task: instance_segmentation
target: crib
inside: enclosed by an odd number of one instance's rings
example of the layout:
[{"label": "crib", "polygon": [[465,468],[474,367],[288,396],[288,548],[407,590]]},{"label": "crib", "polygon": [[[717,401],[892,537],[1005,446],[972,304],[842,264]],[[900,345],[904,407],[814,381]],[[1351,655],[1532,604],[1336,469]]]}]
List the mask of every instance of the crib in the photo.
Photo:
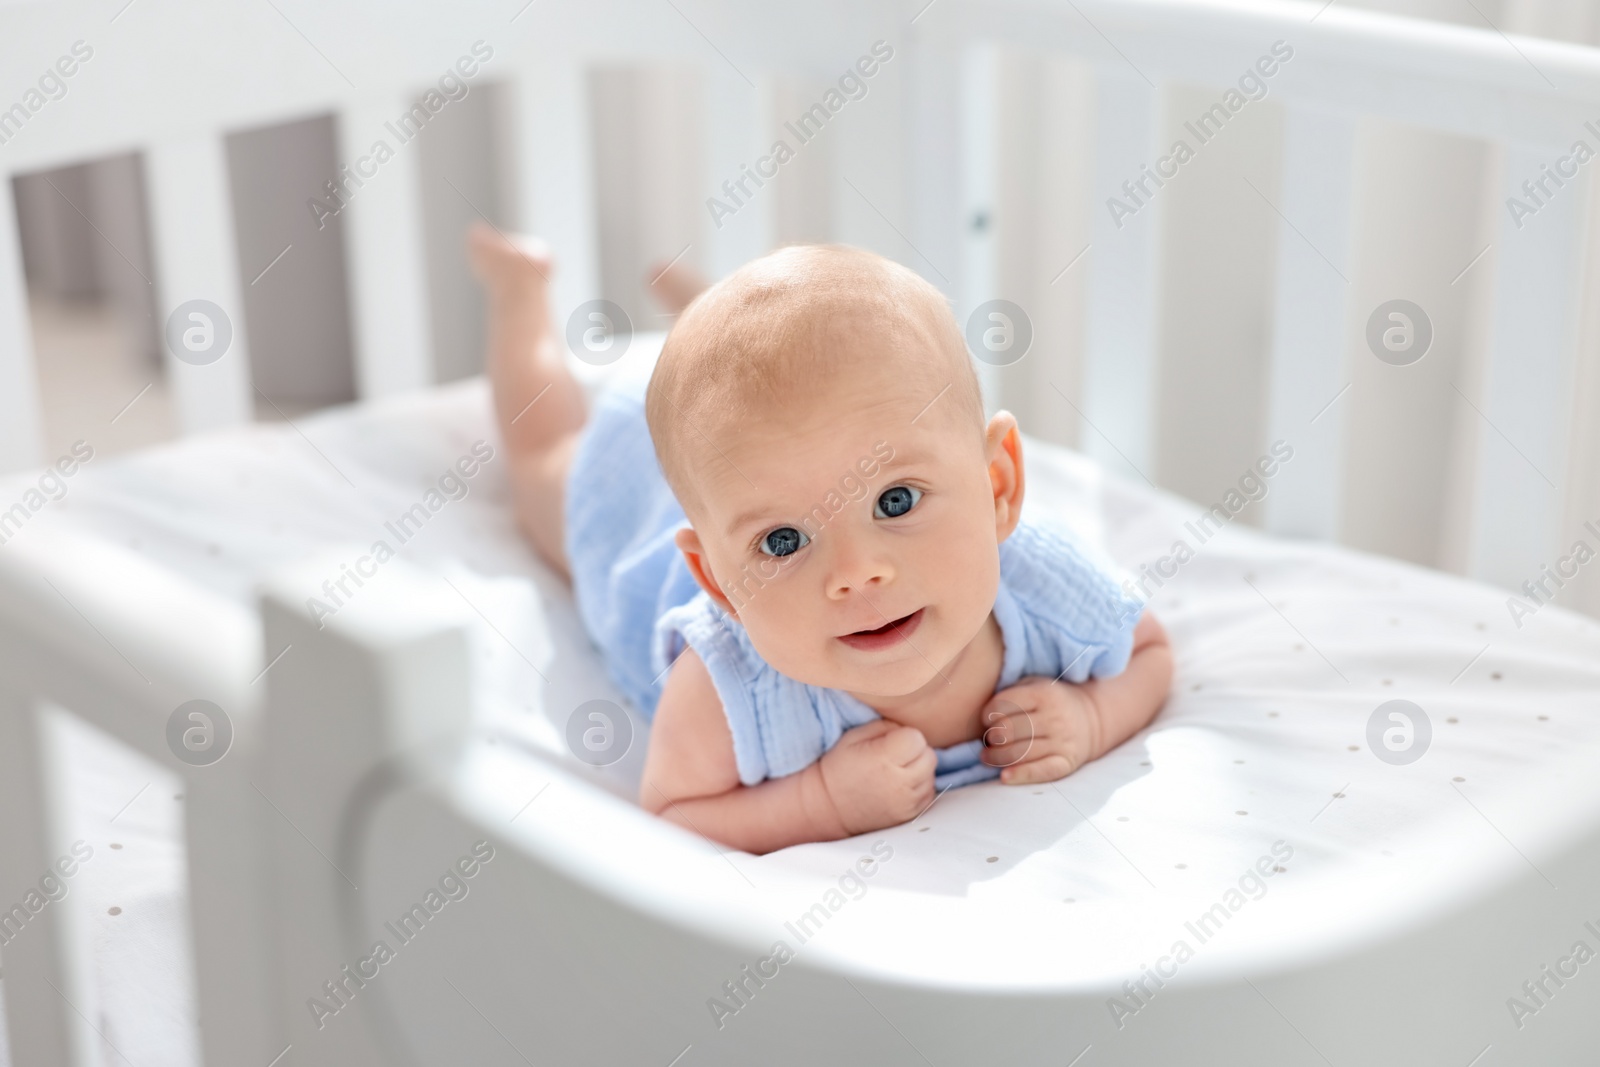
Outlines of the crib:
[{"label": "crib", "polygon": [[[362,555],[362,519],[237,597],[65,519],[0,544],[0,908],[82,864],[67,826],[60,719],[83,719],[179,777],[199,1062],[219,1065],[574,1062],[1239,1063],[1588,1062],[1600,989],[1572,943],[1600,944],[1600,792],[1582,761],[1600,739],[1600,625],[1546,601],[1552,569],[1600,611],[1600,581],[1567,568],[1574,540],[1600,541],[1600,406],[1588,178],[1573,142],[1600,138],[1600,54],[1581,47],[1298,1],[958,0],[790,5],[687,3],[267,4],[247,12],[196,3],[121,0],[0,9],[4,69],[60,73],[64,94],[0,114],[0,170],[9,175],[132,148],[144,156],[160,323],[191,300],[243,305],[223,131],[310,114],[336,115],[347,171],[314,197],[343,216],[359,404],[295,428],[318,455],[295,460],[253,427],[250,352],[236,315],[225,357],[165,362],[186,440],[120,473],[123,500],[179,471],[195,516],[241,472],[293,471],[283,484],[336,511],[335,475],[388,473],[372,442],[406,454],[415,419],[433,419],[408,464],[432,472],[464,452],[485,409],[482,382],[435,388],[416,157],[373,158],[372,142],[448,76],[497,84],[512,226],[545,235],[557,250],[556,321],[603,295],[590,71],[605,64],[667,64],[697,72],[707,213],[696,254],[713,275],[765,251],[782,231],[773,141],[831,136],[832,237],[884,250],[942,286],[964,324],[999,298],[1026,309],[1032,354],[980,363],[986,394],[1036,429],[1045,498],[1100,525],[1118,564],[1144,576],[1195,510],[1146,481],[1213,503],[1272,442],[1293,447],[1261,505],[1262,534],[1231,528],[1191,568],[1174,635],[1197,597],[1284,630],[1223,669],[1183,655],[1169,727],[1046,791],[941,796],[914,824],[835,846],[805,846],[756,862],[646,817],[630,800],[641,753],[595,768],[546,743],[578,703],[609,693],[555,584],[520,562],[544,622],[506,636],[512,593],[398,559],[329,618],[308,601]],[[1291,768],[1227,797],[1227,815],[1293,797],[1261,830],[1215,832],[1202,859],[1152,866],[1183,837],[1126,838],[1119,774],[1203,793],[1219,781],[1168,768],[1268,762],[1277,707],[1329,709],[1295,738],[1354,761],[1368,706],[1409,686],[1437,704],[1438,773]],[[1379,202],[1357,181],[1362,122],[1485,142],[1500,193],[1486,243],[1420,293],[1385,268],[1395,250],[1356,240]],[[79,1066],[127,1060],[106,1035],[84,897],[44,892],[0,948],[11,1063]],[[9,507],[45,466],[16,218],[0,210],[0,463]],[[1237,280],[1172,251],[1168,207],[1224,182],[1256,212],[1236,246]],[[1472,582],[1357,553],[1374,508],[1409,504],[1442,514],[1435,562]],[[484,725],[485,640],[503,681],[545,686],[553,726]],[[1366,782],[1397,811],[1456,805],[1424,836],[1371,817],[1334,831],[1350,780]],[[1261,359],[1206,341],[1207,307],[1255,307]],[[1458,309],[1428,341],[1382,345],[1394,300]],[[224,720],[180,719],[227,736],[211,762],[178,759],[174,712],[201,699]],[[1066,899],[1031,855],[1058,844],[1093,874]],[[1302,634],[1287,602],[1339,601],[1361,624]],[[1267,162],[1228,155],[1227,134],[1270,115]],[[942,838],[976,857],[958,878],[926,845]],[[1040,127],[1018,128],[1015,93],[1045,96]],[[1250,715],[1223,746],[1198,716]],[[1402,598],[1444,636],[1405,637]],[[1400,373],[1428,374],[1445,404],[1422,400]],[[1246,670],[1253,687],[1224,698],[1226,669]],[[1506,730],[1456,743],[1457,720]],[[1019,801],[1067,803],[1049,817],[1014,812]],[[1368,695],[1321,703],[1340,678]],[[853,70],[864,95],[826,93]],[[397,514],[427,479],[391,494]],[[504,529],[493,559],[519,551]]]}]

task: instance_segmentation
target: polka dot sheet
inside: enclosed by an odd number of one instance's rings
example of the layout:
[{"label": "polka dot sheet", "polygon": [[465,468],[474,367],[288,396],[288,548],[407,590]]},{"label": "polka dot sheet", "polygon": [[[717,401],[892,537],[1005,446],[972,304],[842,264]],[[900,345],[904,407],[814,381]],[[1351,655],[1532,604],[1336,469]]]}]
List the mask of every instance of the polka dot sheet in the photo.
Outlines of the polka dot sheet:
[{"label": "polka dot sheet", "polygon": [[[1548,878],[1548,861],[1600,820],[1600,622],[1550,606],[1516,626],[1500,590],[1404,563],[1329,546],[1272,539],[1235,522],[1209,538],[1169,581],[1147,581],[1148,605],[1169,632],[1177,666],[1169,701],[1150,725],[1109,754],[1055,783],[1012,788],[992,781],[942,794],[914,823],[844,842],[802,846],[746,863],[760,887],[835,877],[879,838],[894,849],[861,902],[841,911],[837,955],[861,963],[888,952],[910,969],[955,979],[951,945],[990,930],[995,916],[1030,932],[1003,963],[1006,938],[986,938],[987,963],[1014,978],[1123,980],[1141,951],[1156,956],[1180,938],[1199,944],[1186,925],[1218,902],[1257,918],[1228,931],[1227,950],[1206,952],[1208,968],[1243,959],[1280,963],[1300,952],[1336,951],[1491,891],[1510,877]],[[1077,454],[1029,441],[1029,518],[1067,523],[1097,541],[1129,577],[1168,553],[1204,509],[1182,498],[1111,478]],[[921,943],[904,936],[918,913],[943,928],[940,937]],[[967,898],[980,906],[957,913],[937,906],[938,898]]]}]

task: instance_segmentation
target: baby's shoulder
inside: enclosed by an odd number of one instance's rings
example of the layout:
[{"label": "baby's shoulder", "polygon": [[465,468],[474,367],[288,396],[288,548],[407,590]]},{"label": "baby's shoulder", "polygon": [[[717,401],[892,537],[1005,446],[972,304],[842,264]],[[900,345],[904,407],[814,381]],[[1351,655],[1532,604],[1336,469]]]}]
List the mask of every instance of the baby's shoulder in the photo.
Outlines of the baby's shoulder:
[{"label": "baby's shoulder", "polygon": [[1033,579],[1041,573],[1088,570],[1110,573],[1111,567],[1108,559],[1103,559],[1075,532],[1062,526],[1023,519],[1017,523],[1011,534],[999,547],[1002,577]]},{"label": "baby's shoulder", "polygon": [[1036,616],[1072,622],[1076,627],[1091,621],[1118,629],[1139,613],[1140,602],[1125,590],[1120,571],[1108,553],[1091,545],[1075,532],[1060,526],[1022,521],[1001,546],[1001,576],[1002,584],[1024,612]]},{"label": "baby's shoulder", "polygon": [[681,650],[693,648],[713,671],[724,662],[738,671],[748,671],[761,661],[742,626],[715,604],[704,590],[700,590],[689,600],[664,612],[656,623],[666,662],[672,662]]}]

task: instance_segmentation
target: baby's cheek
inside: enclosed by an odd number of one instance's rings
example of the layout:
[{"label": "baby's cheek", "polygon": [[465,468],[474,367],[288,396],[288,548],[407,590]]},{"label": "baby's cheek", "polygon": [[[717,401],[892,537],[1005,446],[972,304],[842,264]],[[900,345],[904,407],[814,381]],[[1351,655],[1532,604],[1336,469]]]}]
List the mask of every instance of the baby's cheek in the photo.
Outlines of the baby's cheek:
[{"label": "baby's cheek", "polygon": [[986,541],[978,537],[964,546],[962,558],[946,563],[936,578],[935,595],[949,610],[957,634],[972,634],[981,626],[993,609],[999,585],[998,553],[992,537]]},{"label": "baby's cheek", "polygon": [[935,581],[951,593],[980,601],[992,598],[999,581],[998,547],[992,526],[968,520],[947,536],[928,539],[931,557],[926,563]]},{"label": "baby's cheek", "polygon": [[740,615],[752,643],[765,662],[781,672],[794,678],[802,673],[808,661],[806,654],[817,642],[816,627],[803,612],[769,598],[765,603],[751,602]]}]

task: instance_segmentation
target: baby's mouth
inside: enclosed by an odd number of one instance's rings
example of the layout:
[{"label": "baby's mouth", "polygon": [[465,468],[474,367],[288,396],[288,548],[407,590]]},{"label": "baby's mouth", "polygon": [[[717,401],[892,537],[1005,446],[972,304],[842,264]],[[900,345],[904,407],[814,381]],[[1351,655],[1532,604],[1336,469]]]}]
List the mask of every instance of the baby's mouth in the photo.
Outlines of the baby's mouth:
[{"label": "baby's mouth", "polygon": [[925,609],[919,609],[911,614],[891,621],[878,628],[860,631],[840,636],[839,640],[859,650],[874,651],[892,646],[909,637],[918,628]]}]

